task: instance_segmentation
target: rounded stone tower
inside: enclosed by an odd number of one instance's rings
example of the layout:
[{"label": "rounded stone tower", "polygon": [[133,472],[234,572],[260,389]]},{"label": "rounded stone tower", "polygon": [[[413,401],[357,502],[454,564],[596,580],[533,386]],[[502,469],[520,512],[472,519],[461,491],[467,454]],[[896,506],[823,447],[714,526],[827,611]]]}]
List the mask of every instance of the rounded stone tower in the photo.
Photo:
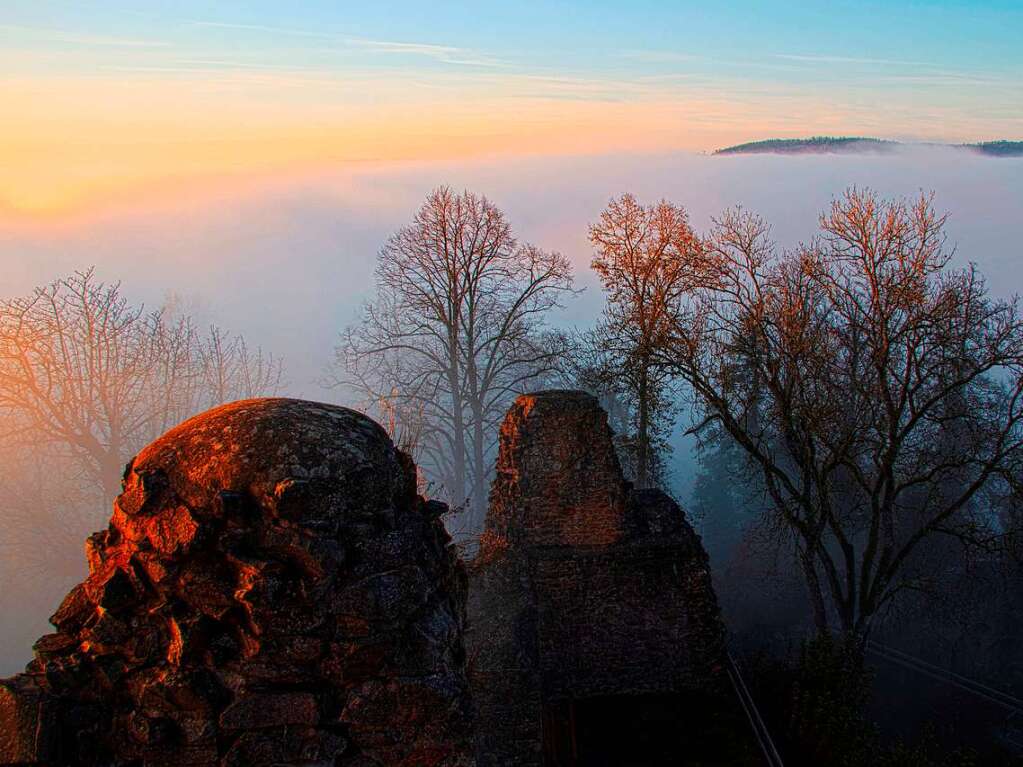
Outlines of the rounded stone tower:
[{"label": "rounded stone tower", "polygon": [[468,702],[462,636],[466,581],[438,517],[445,507],[417,496],[414,467],[375,422],[349,409],[295,400],[263,399],[225,405],[185,422],[144,449],[127,468],[109,527],[87,541],[90,576],[67,596],[51,620],[58,630],[35,643],[36,658],[22,675],[0,682],[0,764],[229,765],[448,766],[469,764]]}]

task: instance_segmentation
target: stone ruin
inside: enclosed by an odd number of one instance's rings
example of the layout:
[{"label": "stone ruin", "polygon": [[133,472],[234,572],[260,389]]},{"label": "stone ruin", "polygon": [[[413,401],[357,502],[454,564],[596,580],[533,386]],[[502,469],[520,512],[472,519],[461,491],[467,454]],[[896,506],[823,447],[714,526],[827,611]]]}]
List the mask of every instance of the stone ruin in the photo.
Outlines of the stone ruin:
[{"label": "stone ruin", "polygon": [[90,575],[66,597],[51,620],[57,630],[35,643],[36,658],[22,675],[0,682],[0,764],[165,765],[299,765],[452,767],[469,763],[469,701],[464,671],[463,627],[466,580],[438,516],[447,508],[417,496],[415,466],[372,420],[348,409],[293,400],[248,400],[214,409],[175,428],[141,452],[128,467],[109,527],[87,540]]},{"label": "stone ruin", "polygon": [[[700,729],[724,683],[724,636],[702,546],[675,503],[657,490],[632,490],[622,477],[603,410],[582,392],[545,392],[518,398],[504,422],[486,530],[467,578],[439,518],[448,507],[417,495],[415,467],[375,422],[344,408],[286,399],[249,400],[214,409],[177,427],[149,446],[129,464],[109,527],[87,540],[90,575],[66,597],[51,620],[57,631],[40,639],[26,673],[0,682],[0,765],[335,765],[339,767],[428,767],[678,763],[679,732]],[[673,742],[664,760],[625,762],[611,753],[620,741],[653,755],[661,745],[643,746],[651,725]]]},{"label": "stone ruin", "polygon": [[484,766],[607,764],[680,764],[685,743],[719,753],[721,742],[709,743],[694,728],[742,724],[728,704],[724,636],[705,552],[678,505],[660,490],[635,490],[623,479],[605,414],[594,398],[581,392],[551,391],[519,397],[503,423],[486,528],[478,555],[471,566],[469,596],[469,672],[476,713],[477,764]]}]

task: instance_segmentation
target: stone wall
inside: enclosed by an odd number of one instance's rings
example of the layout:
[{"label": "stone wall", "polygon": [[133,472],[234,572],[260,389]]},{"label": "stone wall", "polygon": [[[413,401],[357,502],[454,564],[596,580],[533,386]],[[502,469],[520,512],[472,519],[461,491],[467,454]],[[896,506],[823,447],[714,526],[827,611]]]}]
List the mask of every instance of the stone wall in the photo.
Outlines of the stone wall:
[{"label": "stone wall", "polygon": [[130,464],[109,527],[88,539],[89,577],[62,602],[52,619],[56,631],[35,643],[36,658],[22,675],[0,682],[0,764],[228,765],[449,766],[469,764],[469,712],[463,640],[465,577],[438,517],[446,508],[417,496],[414,467],[376,423],[351,410],[299,400],[249,400],[218,408],[189,421],[150,445]]},{"label": "stone wall", "polygon": [[185,423],[150,445],[128,467],[109,527],[88,539],[89,577],[69,594],[51,619],[57,630],[35,643],[36,658],[22,675],[0,682],[0,765],[332,765],[336,767],[469,767],[475,750],[479,765],[540,765],[573,702],[625,695],[719,694],[723,680],[723,634],[703,548],[674,501],[656,490],[633,491],[623,479],[604,414],[592,396],[556,390],[518,398],[504,423],[487,527],[468,582],[438,518],[447,507],[417,496],[414,465],[372,420],[347,409],[293,400],[250,400],[218,408]]},{"label": "stone wall", "polygon": [[606,413],[584,392],[554,390],[520,396],[509,410],[500,431],[499,451],[486,525],[487,531],[516,547],[543,545],[599,545],[611,543],[621,537],[624,529],[627,488],[612,444]]},{"label": "stone wall", "polygon": [[543,694],[545,701],[613,694],[666,693],[689,687],[700,687],[709,668],[697,656],[706,644],[706,627],[694,613],[691,595],[700,595],[707,589],[703,569],[686,562],[683,551],[670,546],[621,546],[610,552],[549,552],[533,561],[533,578],[539,609],[538,622],[539,652]]},{"label": "stone wall", "polygon": [[623,479],[604,414],[595,399],[583,393],[553,391],[519,397],[502,427],[500,448],[487,525],[480,553],[470,569],[469,610],[469,672],[475,707],[478,764],[509,767],[541,764],[552,720],[563,702],[642,693],[726,695],[724,633],[711,583],[707,555],[678,505],[658,490],[633,491]]}]

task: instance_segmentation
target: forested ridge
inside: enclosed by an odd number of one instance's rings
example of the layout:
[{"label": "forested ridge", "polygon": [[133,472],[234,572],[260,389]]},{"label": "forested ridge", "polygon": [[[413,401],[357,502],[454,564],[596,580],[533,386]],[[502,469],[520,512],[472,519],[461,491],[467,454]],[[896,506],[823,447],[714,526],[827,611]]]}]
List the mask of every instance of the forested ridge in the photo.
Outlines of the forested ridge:
[{"label": "forested ridge", "polygon": [[743,143],[715,150],[714,155],[759,154],[809,154],[832,153],[883,152],[905,147],[926,146],[935,146],[969,151],[992,157],[1023,157],[1023,141],[1005,140],[952,144],[905,142],[870,137],[850,136],[815,136],[808,138],[776,138]]}]

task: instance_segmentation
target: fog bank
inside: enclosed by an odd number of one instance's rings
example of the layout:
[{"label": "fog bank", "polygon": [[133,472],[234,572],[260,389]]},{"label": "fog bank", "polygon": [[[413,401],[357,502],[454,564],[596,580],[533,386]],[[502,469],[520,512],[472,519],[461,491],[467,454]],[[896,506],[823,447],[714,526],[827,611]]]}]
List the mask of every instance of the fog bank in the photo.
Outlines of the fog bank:
[{"label": "fog bank", "polygon": [[716,157],[685,154],[524,159],[329,170],[247,182],[236,181],[166,200],[147,200],[61,221],[0,217],[0,261],[4,266],[3,295],[21,294],[64,273],[95,264],[102,279],[122,281],[127,295],[154,305],[168,294],[178,294],[200,307],[204,315],[285,357],[291,391],[302,396],[325,396],[316,383],[339,328],[351,320],[371,290],[375,253],[389,233],[404,224],[431,188],[442,183],[486,194],[505,210],[519,238],[567,254],[576,266],[579,283],[590,289],[559,318],[562,323],[588,322],[600,306],[600,297],[588,269],[587,227],[610,197],[629,190],[644,201],[665,197],[686,206],[697,229],[705,228],[714,214],[737,203],[760,213],[772,223],[776,240],[785,247],[812,236],[818,213],[849,185],[870,186],[885,195],[909,195],[934,190],[938,209],[951,212],[948,229],[961,261],[976,261],[999,294],[1012,293],[1020,284],[1016,224],[1023,210],[1023,160],[983,158],[952,150],[908,148],[891,154],[844,156],[758,156]]}]

